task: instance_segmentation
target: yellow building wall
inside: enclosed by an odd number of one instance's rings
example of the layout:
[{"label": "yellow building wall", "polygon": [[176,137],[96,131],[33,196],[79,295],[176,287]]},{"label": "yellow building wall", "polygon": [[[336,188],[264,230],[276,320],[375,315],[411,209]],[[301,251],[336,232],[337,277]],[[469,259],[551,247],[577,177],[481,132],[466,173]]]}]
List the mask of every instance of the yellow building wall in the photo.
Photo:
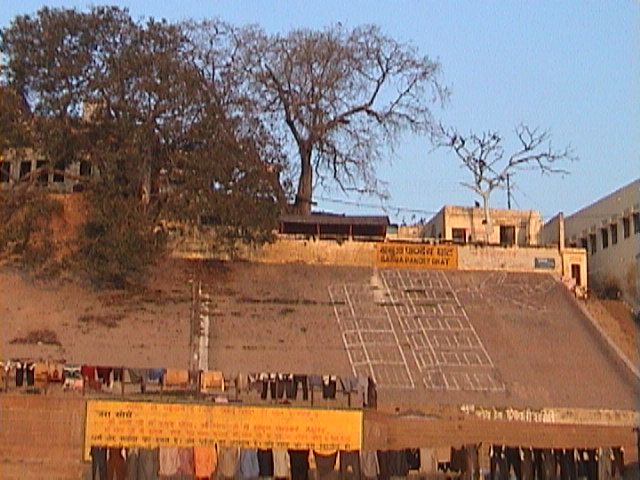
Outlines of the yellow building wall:
[{"label": "yellow building wall", "polygon": [[[423,237],[438,238],[449,240],[453,239],[452,229],[457,228],[462,228],[466,230],[467,241],[471,238],[471,242],[485,242],[487,227],[484,223],[484,212],[482,208],[452,206],[446,206],[426,224],[423,230]],[[500,244],[500,225],[514,226],[516,231],[516,244],[522,246],[529,246],[538,245],[540,232],[543,224],[540,214],[533,210],[524,210],[490,209],[491,226],[489,234],[488,243],[493,244]]]}]

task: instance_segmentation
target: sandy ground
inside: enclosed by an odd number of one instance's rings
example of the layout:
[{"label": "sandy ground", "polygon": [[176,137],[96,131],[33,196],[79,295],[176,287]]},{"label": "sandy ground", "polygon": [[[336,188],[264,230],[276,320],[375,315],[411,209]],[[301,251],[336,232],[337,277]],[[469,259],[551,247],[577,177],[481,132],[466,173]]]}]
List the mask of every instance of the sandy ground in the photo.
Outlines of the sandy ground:
[{"label": "sandy ground", "polygon": [[608,334],[616,344],[635,365],[640,366],[640,348],[639,327],[635,324],[631,310],[622,301],[610,300],[602,300],[595,298],[590,298],[585,304],[587,308],[593,317]]},{"label": "sandy ground", "polygon": [[[188,363],[189,314],[191,301],[188,279],[180,276],[182,270],[159,267],[150,284],[144,291],[126,294],[116,291],[97,292],[69,282],[59,284],[35,282],[16,271],[4,269],[0,275],[0,355],[4,358],[38,359],[79,363],[141,367],[153,366],[186,367]],[[60,345],[20,343],[20,339],[27,339],[42,330],[53,332]]]},{"label": "sandy ground", "polygon": [[[373,269],[292,265],[167,261],[155,269],[146,290],[127,294],[120,292],[96,292],[71,283],[34,283],[17,272],[4,269],[0,275],[0,355],[4,358],[24,358],[62,360],[67,362],[138,367],[187,367],[191,291],[189,279],[198,279],[212,299],[209,365],[231,377],[233,373],[270,371],[348,375],[353,372],[328,289],[344,285],[369,288]],[[636,409],[637,383],[615,358],[558,282],[533,274],[497,274],[489,272],[447,272],[445,280],[458,299],[494,365],[491,374],[506,387],[500,392],[432,390],[425,389],[423,376],[395,319],[399,346],[406,352],[406,370],[414,381],[414,389],[380,388],[379,402],[407,409],[432,404],[465,404],[521,408],[566,407]],[[53,331],[60,345],[20,344],[40,329]]]},{"label": "sandy ground", "polygon": [[[367,268],[324,267],[168,261],[154,270],[147,289],[135,293],[97,292],[69,282],[37,283],[14,270],[0,269],[0,357],[44,359],[118,366],[187,368],[189,324],[191,301],[190,279],[199,280],[212,299],[209,367],[222,370],[229,376],[234,372],[277,371],[347,375],[353,372],[329,289],[342,286],[365,290],[371,287],[374,270]],[[481,272],[447,272],[444,293],[453,292],[493,363],[493,375],[506,386],[502,392],[428,391],[420,381],[422,373],[409,353],[406,367],[416,381],[413,389],[380,388],[379,411],[405,413],[407,422],[380,420],[376,427],[386,434],[388,448],[415,444],[415,440],[451,442],[476,441],[522,443],[534,439],[542,445],[583,445],[584,439],[626,445],[629,461],[635,461],[634,434],[630,428],[527,424],[493,421],[488,425],[457,413],[460,404],[523,408],[564,407],[636,409],[637,383],[614,356],[560,284],[546,276]],[[35,424],[17,436],[9,429],[18,450],[33,444],[59,463],[59,478],[74,478],[87,466],[78,462],[77,445],[50,444],[40,441],[52,433],[51,424],[32,414],[28,420]],[[9,478],[40,478],[41,464],[25,464],[39,459],[1,458]],[[610,314],[598,316],[603,326],[622,348],[634,353],[628,338],[629,324]],[[60,345],[15,343],[45,329],[51,332]],[[402,350],[411,348],[401,334],[401,324],[390,314]],[[61,395],[47,394],[32,400],[66,401]],[[336,402],[317,400],[319,406],[344,406],[344,398]],[[375,314],[380,307],[363,304]],[[79,394],[70,394],[71,401],[81,401]],[[261,402],[255,394],[246,401]]]},{"label": "sandy ground", "polygon": [[[414,380],[414,389],[380,388],[380,401],[404,408],[430,404],[458,404],[469,403],[488,406],[512,406],[522,408],[565,407],[636,409],[637,382],[620,363],[590,325],[561,285],[550,277],[531,274],[496,274],[489,272],[447,272],[447,278],[495,365],[495,376],[506,385],[503,392],[434,391],[426,389],[402,332],[395,326],[400,346],[405,351],[407,368]],[[289,372],[350,374],[351,368],[328,289],[342,285],[370,286],[373,270],[365,268],[238,264],[229,269],[203,268],[199,273],[214,301],[210,355],[211,363],[224,371],[238,372],[280,371]]]}]

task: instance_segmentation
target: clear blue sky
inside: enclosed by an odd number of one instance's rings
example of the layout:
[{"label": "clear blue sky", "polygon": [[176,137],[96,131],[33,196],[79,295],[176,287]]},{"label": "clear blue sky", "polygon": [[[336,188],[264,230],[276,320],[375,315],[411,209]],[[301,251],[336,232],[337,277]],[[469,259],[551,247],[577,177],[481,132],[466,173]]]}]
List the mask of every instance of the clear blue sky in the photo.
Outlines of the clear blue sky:
[{"label": "clear blue sky", "polygon": [[[631,0],[603,1],[348,1],[186,0],[129,0],[110,3],[128,7],[134,17],[163,17],[169,20],[217,17],[235,24],[256,23],[271,32],[284,32],[295,27],[320,27],[339,21],[349,27],[364,23],[378,24],[387,33],[398,39],[414,43],[421,52],[442,61],[444,82],[451,87],[452,96],[445,109],[437,112],[443,121],[463,131],[495,129],[507,136],[519,122],[550,129],[556,146],[572,145],[581,160],[568,166],[572,172],[568,177],[542,177],[536,172],[521,173],[515,180],[514,207],[538,209],[546,219],[560,211],[571,213],[640,176],[640,3]],[[388,182],[391,198],[386,204],[423,210],[416,215],[425,217],[445,204],[472,205],[475,197],[458,183],[469,179],[451,154],[443,151],[433,152],[426,139],[407,135],[393,157],[378,168],[379,176]],[[0,0],[0,26],[7,26],[15,15],[35,12],[43,5],[82,8],[94,2],[70,1]],[[382,213],[381,207],[368,209],[321,200],[318,208],[339,212]],[[394,220],[411,222],[411,214],[390,207],[387,211]],[[494,207],[506,207],[506,193],[496,192],[491,200]],[[376,199],[351,197],[352,201],[381,205]],[[337,192],[317,192],[327,198],[342,198]]]}]

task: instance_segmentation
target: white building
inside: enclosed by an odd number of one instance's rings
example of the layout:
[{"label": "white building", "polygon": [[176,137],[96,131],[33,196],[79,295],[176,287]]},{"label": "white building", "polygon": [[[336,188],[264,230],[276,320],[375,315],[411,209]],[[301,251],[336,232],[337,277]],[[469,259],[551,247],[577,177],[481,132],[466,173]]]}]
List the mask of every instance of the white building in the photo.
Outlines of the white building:
[{"label": "white building", "polygon": [[588,277],[590,285],[595,288],[616,287],[623,293],[625,299],[636,308],[640,308],[640,270],[638,264],[640,257],[640,178],[602,198],[594,203],[563,219],[562,213],[555,217],[544,226],[542,237],[544,243],[557,243],[557,239],[563,237],[567,246],[582,247],[587,250]]}]

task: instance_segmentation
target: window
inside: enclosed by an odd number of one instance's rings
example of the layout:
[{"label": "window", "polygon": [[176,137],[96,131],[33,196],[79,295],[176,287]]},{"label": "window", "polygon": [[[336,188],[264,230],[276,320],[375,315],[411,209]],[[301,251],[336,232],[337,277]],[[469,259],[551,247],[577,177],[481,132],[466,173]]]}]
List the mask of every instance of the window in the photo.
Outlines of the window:
[{"label": "window", "polygon": [[20,171],[19,178],[21,179],[28,175],[31,171],[32,167],[32,162],[28,161],[24,161],[20,162]]},{"label": "window", "polygon": [[596,253],[597,251],[597,247],[596,234],[590,234],[589,237],[589,241],[591,248],[591,253],[592,255]]},{"label": "window", "polygon": [[640,233],[640,213],[637,212],[633,214],[634,234],[636,234]]},{"label": "window", "polygon": [[608,229],[606,228],[602,228],[601,231],[602,244],[602,248],[604,249],[608,248]]},{"label": "window", "polygon": [[611,241],[612,245],[616,245],[618,240],[618,228],[617,223],[615,223],[610,225],[611,239]]},{"label": "window", "polygon": [[58,183],[62,183],[65,181],[64,174],[65,166],[64,162],[58,162],[55,164],[55,168],[53,176],[53,182]]},{"label": "window", "polygon": [[465,244],[466,242],[466,229],[462,228],[453,228],[452,231],[452,237],[453,243],[461,244]]},{"label": "window", "polygon": [[515,243],[515,226],[507,225],[500,225],[500,244],[506,246],[513,246]]},{"label": "window", "polygon": [[11,163],[6,161],[4,162],[0,162],[0,183],[8,183],[10,180],[11,167]]},{"label": "window", "polygon": [[580,241],[581,243],[581,247],[585,249],[586,251],[588,248],[588,241],[586,237],[582,237]]},{"label": "window", "polygon": [[630,221],[629,217],[624,217],[623,220],[623,236],[625,239],[629,237],[630,235]]},{"label": "window", "polygon": [[47,163],[46,161],[37,161],[36,165],[36,169],[44,169],[40,172],[39,172],[37,180],[39,185],[44,186],[46,186],[48,182],[48,169],[45,168]]},{"label": "window", "polygon": [[92,166],[90,162],[83,159],[80,163],[80,171],[79,169],[80,176],[85,177],[90,176],[92,172]]}]

